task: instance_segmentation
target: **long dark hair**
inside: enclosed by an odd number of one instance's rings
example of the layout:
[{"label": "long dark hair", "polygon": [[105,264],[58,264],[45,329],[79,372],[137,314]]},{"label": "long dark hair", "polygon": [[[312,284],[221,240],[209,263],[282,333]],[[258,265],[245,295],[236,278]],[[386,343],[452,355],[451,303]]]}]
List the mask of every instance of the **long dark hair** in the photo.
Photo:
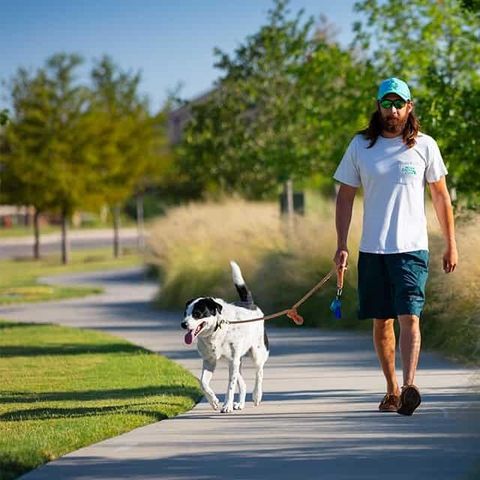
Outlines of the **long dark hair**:
[{"label": "long dark hair", "polygon": [[[420,123],[413,110],[409,114],[402,134],[403,142],[408,146],[406,147],[411,148],[415,145],[417,136],[420,128]],[[373,147],[382,131],[382,125],[380,113],[377,109],[372,115],[369,124],[367,128],[358,132],[358,133],[363,135],[365,139],[369,140],[370,142],[367,148]]]}]

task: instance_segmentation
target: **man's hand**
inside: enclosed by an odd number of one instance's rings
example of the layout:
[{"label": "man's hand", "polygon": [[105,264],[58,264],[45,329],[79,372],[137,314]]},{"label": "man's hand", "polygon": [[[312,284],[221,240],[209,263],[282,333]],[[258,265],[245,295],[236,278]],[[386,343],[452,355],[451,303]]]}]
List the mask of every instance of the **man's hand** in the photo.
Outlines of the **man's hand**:
[{"label": "man's hand", "polygon": [[337,270],[337,271],[342,270],[346,270],[347,268],[347,262],[349,254],[348,250],[345,248],[338,248],[336,252],[333,260],[336,266]]},{"label": "man's hand", "polygon": [[454,271],[457,265],[458,261],[458,254],[457,250],[456,245],[451,245],[453,246],[448,246],[443,256],[443,269],[446,273],[450,273]]}]

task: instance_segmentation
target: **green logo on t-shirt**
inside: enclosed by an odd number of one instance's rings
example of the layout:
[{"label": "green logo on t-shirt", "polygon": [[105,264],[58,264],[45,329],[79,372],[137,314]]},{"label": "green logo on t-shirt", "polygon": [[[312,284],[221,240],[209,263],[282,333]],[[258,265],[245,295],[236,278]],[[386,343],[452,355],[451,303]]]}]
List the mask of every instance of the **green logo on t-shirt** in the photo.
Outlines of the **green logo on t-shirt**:
[{"label": "green logo on t-shirt", "polygon": [[410,165],[404,165],[406,166],[402,166],[401,171],[402,174],[407,175],[416,175],[416,171],[414,166]]}]

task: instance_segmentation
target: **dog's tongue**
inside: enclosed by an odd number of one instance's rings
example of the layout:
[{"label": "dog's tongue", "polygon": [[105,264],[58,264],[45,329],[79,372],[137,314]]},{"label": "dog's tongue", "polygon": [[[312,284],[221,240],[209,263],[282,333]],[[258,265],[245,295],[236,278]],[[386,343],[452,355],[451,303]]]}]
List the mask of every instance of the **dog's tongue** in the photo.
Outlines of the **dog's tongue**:
[{"label": "dog's tongue", "polygon": [[188,345],[192,344],[193,340],[193,334],[191,330],[190,329],[186,335],[185,334],[184,340],[187,345]]}]

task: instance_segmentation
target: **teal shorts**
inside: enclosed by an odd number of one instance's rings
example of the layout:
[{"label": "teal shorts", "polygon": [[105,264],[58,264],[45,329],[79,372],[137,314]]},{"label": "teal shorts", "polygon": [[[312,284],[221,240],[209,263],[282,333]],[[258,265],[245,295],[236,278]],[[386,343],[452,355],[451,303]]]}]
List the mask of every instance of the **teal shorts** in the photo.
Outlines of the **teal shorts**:
[{"label": "teal shorts", "polygon": [[425,288],[428,275],[429,253],[425,250],[391,254],[378,254],[359,252],[358,270],[359,319],[375,318],[380,319],[394,318],[404,314],[413,314],[420,317],[424,306],[425,298]]}]

